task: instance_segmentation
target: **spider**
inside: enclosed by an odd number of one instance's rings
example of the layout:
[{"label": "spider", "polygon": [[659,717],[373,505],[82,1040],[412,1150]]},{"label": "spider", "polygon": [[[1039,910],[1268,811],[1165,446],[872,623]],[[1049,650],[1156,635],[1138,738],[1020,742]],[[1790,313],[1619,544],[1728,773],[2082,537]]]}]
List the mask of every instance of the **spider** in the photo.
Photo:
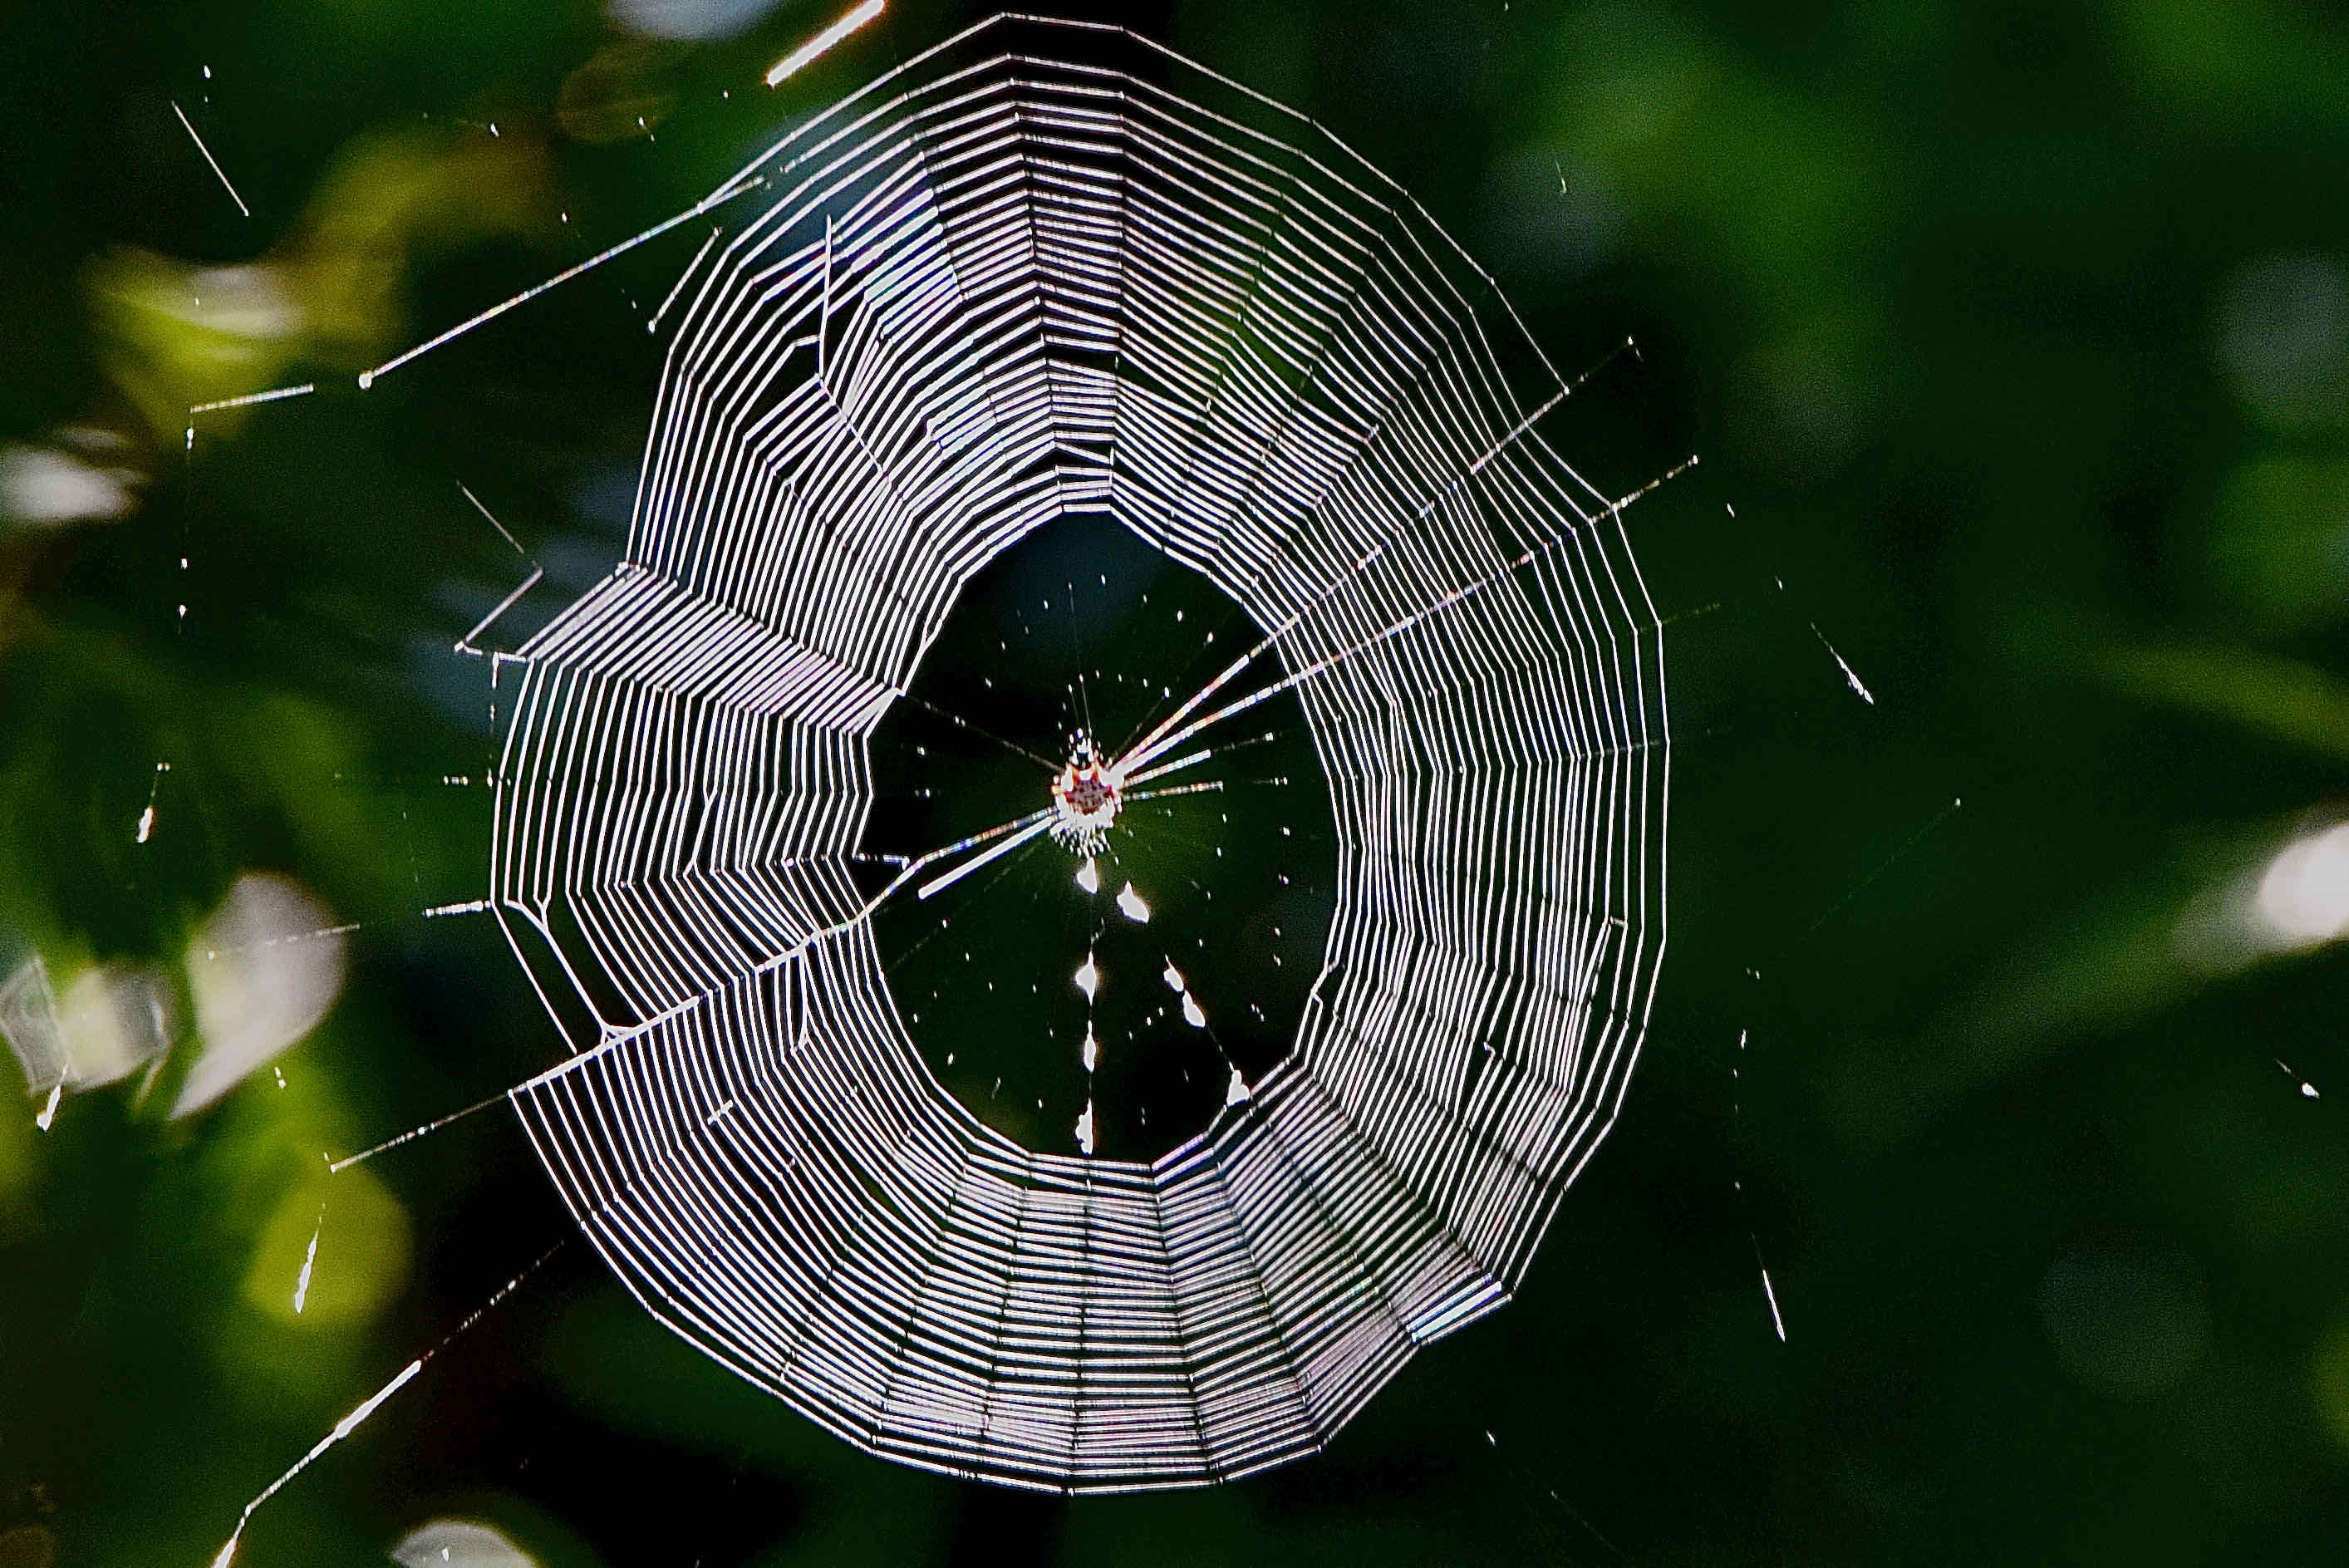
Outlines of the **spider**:
[{"label": "spider", "polygon": [[1049,830],[1055,840],[1072,852],[1089,858],[1099,854],[1106,842],[1107,831],[1115,820],[1120,802],[1120,780],[1101,762],[1090,735],[1077,735],[1071,760],[1054,779],[1050,788],[1056,813]]}]

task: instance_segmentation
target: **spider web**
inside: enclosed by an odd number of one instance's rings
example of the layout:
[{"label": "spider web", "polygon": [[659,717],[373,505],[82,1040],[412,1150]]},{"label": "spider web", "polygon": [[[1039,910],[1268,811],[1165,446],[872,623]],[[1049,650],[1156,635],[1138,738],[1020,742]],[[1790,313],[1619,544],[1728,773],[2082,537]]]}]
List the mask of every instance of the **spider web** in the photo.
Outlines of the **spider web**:
[{"label": "spider web", "polygon": [[[771,196],[685,281],[625,563],[524,647],[502,776],[491,888],[501,919],[579,1054],[511,1096],[583,1231],[648,1310],[713,1357],[854,1442],[904,1461],[1002,1481],[1083,1490],[1190,1484],[1242,1474],[1318,1449],[1413,1351],[1506,1300],[1564,1187],[1607,1127],[1637,1052],[1661,946],[1662,717],[1659,633],[1613,506],[1544,446],[1531,421],[1566,391],[1479,276],[1407,201],[1316,130],[1123,35],[1003,26],[969,35],[806,125],[762,165]],[[1294,691],[1331,788],[1338,880],[1327,951],[1292,1049],[1190,1138],[1150,1163],[1030,1149],[985,1125],[926,1071],[901,1017],[870,918],[915,872],[990,858],[1037,819],[913,857],[875,892],[860,876],[873,794],[868,744],[974,571],[1048,522],[1100,512],[1226,592],[1268,635],[1122,756],[1131,774],[1214,745],[1260,700]]]},{"label": "spider web", "polygon": [[[709,1355],[852,1442],[900,1461],[1015,1485],[1083,1490],[1192,1485],[1244,1474],[1318,1449],[1414,1352],[1508,1299],[1563,1191],[1610,1125],[1643,1035],[1661,957],[1667,744],[1658,624],[1612,502],[1549,450],[1536,424],[1569,392],[1479,272],[1408,198],[1311,123],[1123,31],[1002,18],[953,39],[811,121],[667,226],[754,195],[677,282],[674,327],[624,563],[496,669],[510,684],[489,902],[574,1054],[508,1096],[584,1233],[648,1311]],[[1036,809],[909,855],[874,842],[874,734],[905,703],[968,584],[1024,538],[1102,516],[1227,597],[1250,624],[1204,685],[1161,707],[1110,763],[1133,788],[1236,784],[1233,753],[1278,704],[1294,704],[1329,792],[1333,888],[1326,942],[1285,1054],[1231,1078],[1207,1124],[1153,1158],[1093,1157],[1010,1137],[957,1098],[917,1049],[878,930],[906,904],[976,894],[997,864],[1053,848],[1040,769]],[[1170,955],[1165,985],[1195,1005]]]}]

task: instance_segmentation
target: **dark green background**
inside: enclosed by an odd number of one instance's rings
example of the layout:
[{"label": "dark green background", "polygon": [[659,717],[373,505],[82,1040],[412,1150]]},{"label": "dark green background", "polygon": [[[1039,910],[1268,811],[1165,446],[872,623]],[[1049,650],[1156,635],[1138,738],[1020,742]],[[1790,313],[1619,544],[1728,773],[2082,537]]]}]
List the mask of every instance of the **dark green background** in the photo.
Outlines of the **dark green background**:
[{"label": "dark green background", "polygon": [[[2349,572],[2349,24],[2336,8],[2162,0],[1622,5],[1214,2],[1143,17],[1153,35],[1321,119],[1488,262],[1551,357],[1571,369],[1638,339],[1546,429],[1601,484],[1627,491],[1692,451],[1705,461],[1630,514],[1667,637],[1674,732],[1671,946],[1653,1030],[1621,1122],[1564,1206],[1518,1302],[1417,1360],[1320,1459],[1207,1493],[1068,1505],[952,1484],[864,1459],[667,1338],[574,1242],[257,1518],[243,1563],[368,1563],[430,1516],[492,1521],[550,1565],[1040,1562],[1179,1563],[2334,1562],[2349,1539],[2349,1096],[2339,954],[2214,959],[2181,937],[2224,919],[2349,761],[2343,613]],[[951,30],[957,18],[912,0],[775,94],[758,73],[834,12],[790,0],[732,41],[631,45],[588,4],[287,0],[160,6],[47,0],[0,6],[0,441],[95,424],[127,437],[143,502],[118,523],[0,525],[0,955],[180,966],[189,934],[243,868],[289,872],[361,930],[339,1008],[268,1077],[181,1123],[122,1085],[0,1120],[0,1564],[207,1563],[246,1498],[566,1229],[513,1126],[489,1115],[377,1162],[374,1220],[326,1225],[319,1279],[383,1276],[366,1310],[286,1320],[272,1216],[305,1216],[322,1148],[349,1149],[494,1091],[551,1060],[554,1034],[492,929],[412,911],[479,894],[485,796],[438,782],[486,765],[479,669],[445,648],[518,578],[516,559],[454,492],[470,483],[550,568],[538,614],[612,558],[657,362],[641,322],[692,246],[652,246],[357,396],[352,372],[688,202],[781,124]],[[187,403],[315,378],[320,395],[180,436]],[[178,99],[254,209],[240,218],[170,113]],[[217,312],[269,279],[273,333]],[[153,842],[130,834],[166,756]],[[1759,1281],[1765,1260],[1786,1318],[1780,1344]]]}]

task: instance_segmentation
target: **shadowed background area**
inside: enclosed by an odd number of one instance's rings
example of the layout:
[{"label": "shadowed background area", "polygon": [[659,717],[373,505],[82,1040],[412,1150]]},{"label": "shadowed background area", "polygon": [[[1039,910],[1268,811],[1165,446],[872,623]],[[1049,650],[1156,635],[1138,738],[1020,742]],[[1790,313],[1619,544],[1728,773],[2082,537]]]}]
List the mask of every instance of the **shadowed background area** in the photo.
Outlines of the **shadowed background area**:
[{"label": "shadowed background area", "polygon": [[[1207,1492],[1071,1504],[923,1477],[856,1454],[665,1334],[574,1241],[257,1516],[240,1563],[489,1564],[1756,1563],[2326,1561],[2349,1532],[2349,22],[2286,4],[1206,3],[1136,13],[1146,33],[1316,118],[1410,192],[1489,269],[1562,371],[1600,367],[1543,433],[1609,494],[1703,456],[1632,514],[1672,682],[1671,937],[1654,1025],[1619,1126],[1566,1199],[1518,1301],[1418,1357],[1318,1459]],[[617,558],[660,360],[647,323],[700,240],[688,225],[358,394],[356,372],[688,205],[788,124],[978,14],[907,0],[771,91],[761,73],[847,8],[793,0],[233,0],[176,7],[16,0],[0,18],[0,1026],[42,1042],[0,1121],[0,1567],[209,1562],[246,1500],[569,1230],[512,1117],[492,1111],[330,1178],[323,1162],[499,1092],[561,1049],[494,926],[452,910],[482,895],[494,691],[454,643],[537,568],[544,579],[478,640],[509,649]],[[196,418],[189,407],[305,382],[315,395]],[[1134,665],[1164,656],[1137,610]]]}]

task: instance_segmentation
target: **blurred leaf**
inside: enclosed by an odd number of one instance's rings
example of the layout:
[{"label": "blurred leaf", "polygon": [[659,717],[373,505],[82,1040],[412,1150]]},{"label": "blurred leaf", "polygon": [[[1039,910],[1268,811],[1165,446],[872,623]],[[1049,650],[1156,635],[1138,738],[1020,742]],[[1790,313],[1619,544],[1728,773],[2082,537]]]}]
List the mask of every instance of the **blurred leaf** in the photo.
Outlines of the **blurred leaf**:
[{"label": "blurred leaf", "polygon": [[[405,1279],[413,1243],[405,1210],[362,1164],[328,1176],[322,1162],[317,1177],[286,1190],[272,1210],[254,1247],[243,1293],[249,1303],[282,1324],[330,1329],[367,1321],[390,1302]],[[298,1311],[294,1302],[298,1289],[304,1300]]]},{"label": "blurred leaf", "polygon": [[2015,649],[2025,658],[2052,659],[2091,680],[2140,701],[2184,709],[2338,761],[2349,761],[2349,680],[2298,659],[2203,639],[2132,639],[2109,630],[2084,613],[2054,611],[2020,618],[2009,628]]},{"label": "blurred leaf", "polygon": [[2246,462],[2228,475],[2219,497],[2205,556],[2215,587],[2226,595],[2231,607],[2253,629],[2271,637],[2287,637],[2323,626],[2349,615],[2349,460],[2267,454]]}]

